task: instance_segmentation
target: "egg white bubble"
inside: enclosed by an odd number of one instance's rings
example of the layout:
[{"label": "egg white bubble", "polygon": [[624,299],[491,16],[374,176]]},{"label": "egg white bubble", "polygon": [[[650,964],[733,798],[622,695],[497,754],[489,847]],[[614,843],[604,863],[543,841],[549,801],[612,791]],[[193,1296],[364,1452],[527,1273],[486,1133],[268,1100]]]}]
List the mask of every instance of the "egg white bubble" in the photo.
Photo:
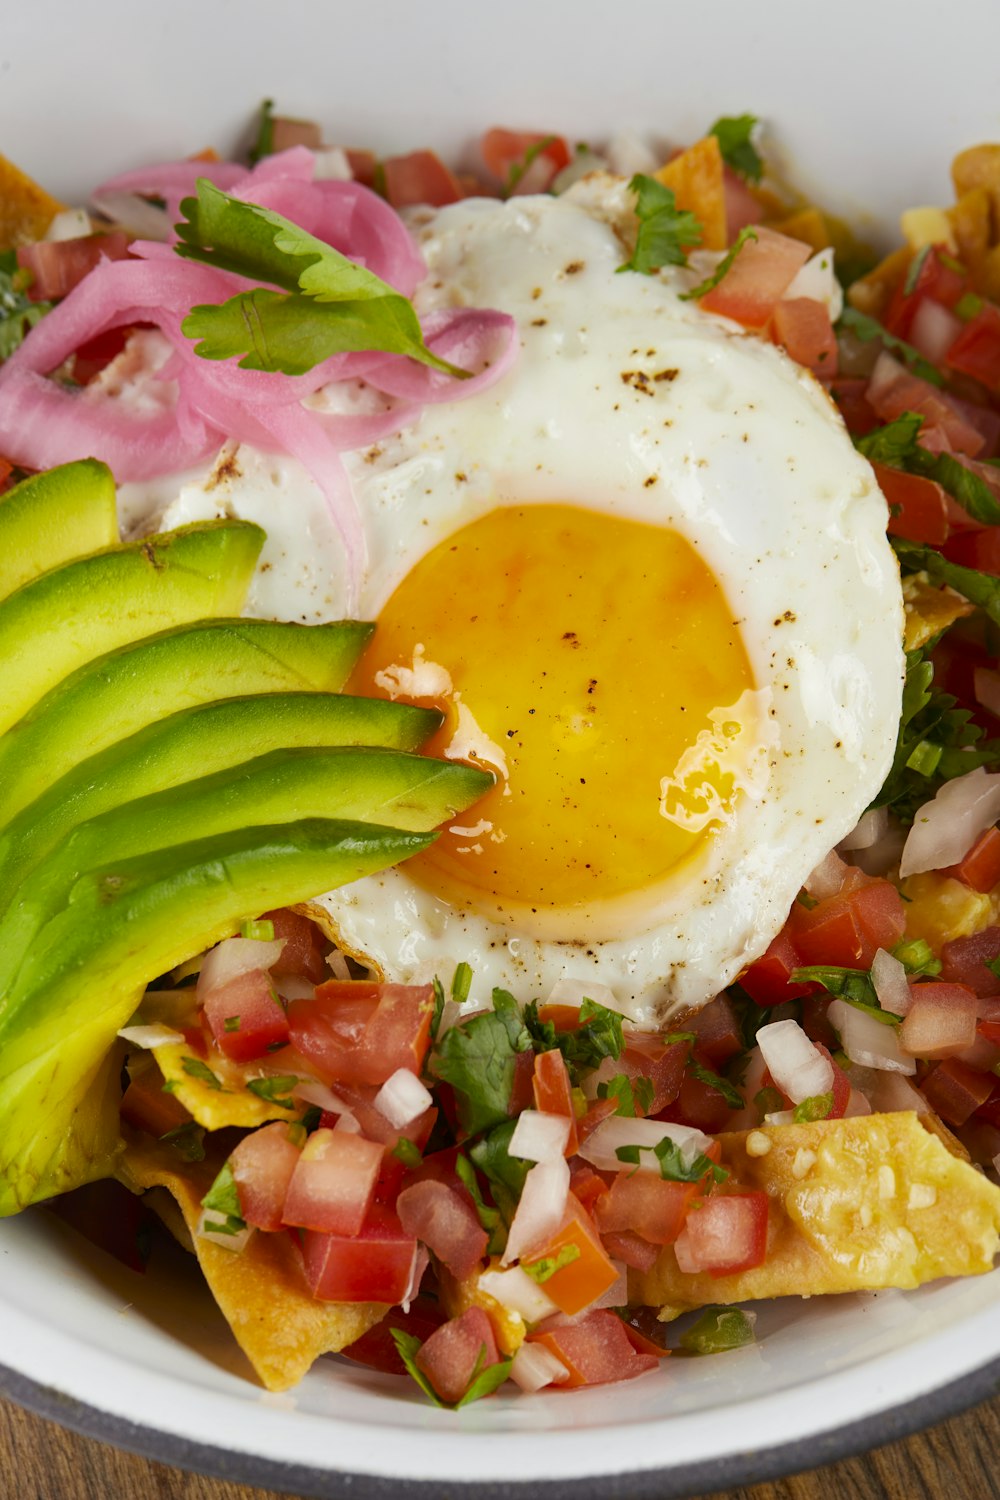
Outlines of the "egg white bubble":
[{"label": "egg white bubble", "polygon": [[[494,306],[515,316],[522,346],[518,363],[502,381],[468,400],[426,408],[415,426],[346,459],[367,538],[359,613],[373,619],[416,562],[446,537],[499,506],[565,503],[675,529],[692,544],[722,585],[754,674],[757,751],[746,791],[680,878],[612,904],[539,913],[481,896],[474,910],[451,905],[413,883],[404,866],[321,897],[349,950],[400,982],[471,963],[474,1001],[499,984],[526,999],[545,995],[563,978],[607,985],[621,1009],[646,1025],[710,999],[764,949],[782,924],[805,876],[853,826],[888,774],[896,738],[903,671],[903,613],[898,567],[885,535],[885,505],[868,462],[858,455],[823,389],[779,350],[678,298],[697,278],[675,267],[653,276],[617,272],[625,253],[612,223],[596,209],[593,182],[557,199],[469,200],[413,220],[430,272],[416,299],[421,313],[443,306]],[[220,513],[246,516],[266,526],[268,538],[249,611],[289,619],[333,619],[343,614],[346,589],[341,549],[316,488],[296,463],[240,449],[228,475],[193,476],[165,508],[162,526]],[[457,821],[475,824],[475,808]]]}]

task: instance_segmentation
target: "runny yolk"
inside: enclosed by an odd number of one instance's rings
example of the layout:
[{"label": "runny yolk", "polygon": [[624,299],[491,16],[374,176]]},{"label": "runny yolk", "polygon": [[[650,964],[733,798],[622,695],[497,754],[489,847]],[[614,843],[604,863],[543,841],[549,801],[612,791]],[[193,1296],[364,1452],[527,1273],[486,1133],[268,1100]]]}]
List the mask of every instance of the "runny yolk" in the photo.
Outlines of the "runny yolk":
[{"label": "runny yolk", "polygon": [[670,874],[728,814],[740,785],[739,763],[752,730],[744,710],[755,686],[746,653],[719,582],[678,532],[563,504],[497,509],[455,533],[417,562],[382,609],[372,644],[352,678],[350,691],[437,705],[448,717],[425,751],[481,763],[498,772],[497,785],[406,868],[421,884],[446,897],[482,905],[489,896],[538,908],[577,905],[641,890]]}]

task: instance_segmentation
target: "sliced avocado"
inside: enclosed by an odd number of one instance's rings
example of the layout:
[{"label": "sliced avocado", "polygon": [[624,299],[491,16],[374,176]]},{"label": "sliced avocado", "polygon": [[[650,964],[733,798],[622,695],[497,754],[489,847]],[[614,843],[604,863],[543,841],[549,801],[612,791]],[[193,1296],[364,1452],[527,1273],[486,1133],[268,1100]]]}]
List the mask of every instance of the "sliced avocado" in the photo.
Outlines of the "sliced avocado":
[{"label": "sliced avocado", "polygon": [[86,664],[46,694],[29,713],[0,738],[0,827],[79,762],[170,713],[230,696],[297,690],[339,692],[375,626],[351,620],[311,626],[260,620],[204,620],[130,644]]},{"label": "sliced avocado", "polygon": [[77,827],[24,880],[0,925],[0,995],[9,989],[40,928],[63,906],[82,872],[199,838],[206,838],[255,823],[274,825],[313,817],[346,819],[421,832],[429,831],[467,808],[493,784],[493,776],[462,764],[384,749],[349,747],[285,749],[115,808]]},{"label": "sliced avocado", "polygon": [[290,905],[384,868],[427,846],[433,836],[343,821],[309,820],[280,827],[253,827],[103,867],[79,879],[67,906],[41,930],[16,984],[0,1003],[0,1216],[86,1181],[89,1169],[72,1128],[86,1088],[149,980],[232,933],[240,922],[273,905]]},{"label": "sliced avocado", "polygon": [[18,814],[0,836],[0,911],[5,910],[29,870],[78,824],[120,805],[277,750],[295,746],[365,745],[413,751],[440,725],[441,715],[435,711],[380,700],[321,693],[289,693],[236,698],[188,709],[153,724],[81,763]]},{"label": "sliced avocado", "polygon": [[0,733],[15,723],[54,685],[83,664],[122,645],[164,629],[207,616],[239,613],[265,533],[252,523],[226,520],[201,523],[62,564],[27,583],[0,603],[0,678],[4,687],[0,703]]},{"label": "sliced avocado", "polygon": [[119,541],[114,480],[107,466],[91,458],[60,466],[22,481],[0,498],[0,600],[36,576],[76,558],[114,546]]}]

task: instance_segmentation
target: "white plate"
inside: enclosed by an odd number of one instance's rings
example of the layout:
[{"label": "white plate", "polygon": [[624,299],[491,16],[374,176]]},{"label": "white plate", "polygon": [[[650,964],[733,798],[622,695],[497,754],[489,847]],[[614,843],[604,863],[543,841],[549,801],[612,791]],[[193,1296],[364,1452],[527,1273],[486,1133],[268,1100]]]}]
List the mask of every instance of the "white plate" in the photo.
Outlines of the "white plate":
[{"label": "white plate", "polygon": [[[389,151],[427,144],[470,149],[479,130],[495,123],[559,129],[596,140],[627,123],[667,140],[693,138],[718,114],[753,110],[771,123],[774,153],[799,185],[854,218],[888,230],[902,206],[949,200],[948,162],[957,148],[1000,133],[996,72],[1000,13],[990,0],[958,0],[944,12],[929,4],[714,0],[711,6],[640,0],[621,7],[517,0],[486,8],[460,0],[312,4],[307,0],[176,0],[156,7],[129,0],[92,0],[87,7],[39,0],[10,9],[0,40],[0,138],[4,151],[70,199],[98,178],[135,164],[247,139],[254,109],[266,94],[287,112],[318,118],[332,138]],[[273,1397],[258,1390],[205,1291],[170,1260],[147,1279],[123,1271],[42,1213],[0,1224],[0,1389],[71,1426],[176,1463],[309,1494],[375,1497],[391,1493],[510,1495],[511,1485],[574,1496],[629,1495],[679,1496],[807,1467],[940,1419],[992,1391],[1000,1371],[1000,1281],[997,1274],[915,1291],[771,1305],[762,1311],[759,1346],[711,1360],[678,1360],[635,1384],[523,1399],[502,1396],[457,1414],[434,1410],[397,1383],[330,1358],[320,1362],[294,1395]]]}]

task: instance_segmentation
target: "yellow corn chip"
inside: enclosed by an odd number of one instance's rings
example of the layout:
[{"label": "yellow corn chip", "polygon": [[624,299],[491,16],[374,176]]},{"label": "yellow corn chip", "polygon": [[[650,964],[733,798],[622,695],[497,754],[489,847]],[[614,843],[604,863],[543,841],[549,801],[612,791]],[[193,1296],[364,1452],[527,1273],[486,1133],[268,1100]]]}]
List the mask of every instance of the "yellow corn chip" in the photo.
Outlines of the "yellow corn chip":
[{"label": "yellow corn chip", "polygon": [[40,239],[46,232],[53,218],[65,207],[5,157],[0,156],[0,249],[9,249],[23,242]]},{"label": "yellow corn chip", "polygon": [[678,208],[695,214],[702,226],[702,248],[718,250],[725,249],[728,241],[723,166],[723,161],[716,136],[707,136],[677,156],[654,174],[655,178],[665,186],[673,190]]},{"label": "yellow corn chip", "polygon": [[919,649],[960,618],[974,614],[974,606],[947,588],[942,588],[930,583],[927,573],[916,573],[903,578],[905,621],[904,645],[907,651]]}]

